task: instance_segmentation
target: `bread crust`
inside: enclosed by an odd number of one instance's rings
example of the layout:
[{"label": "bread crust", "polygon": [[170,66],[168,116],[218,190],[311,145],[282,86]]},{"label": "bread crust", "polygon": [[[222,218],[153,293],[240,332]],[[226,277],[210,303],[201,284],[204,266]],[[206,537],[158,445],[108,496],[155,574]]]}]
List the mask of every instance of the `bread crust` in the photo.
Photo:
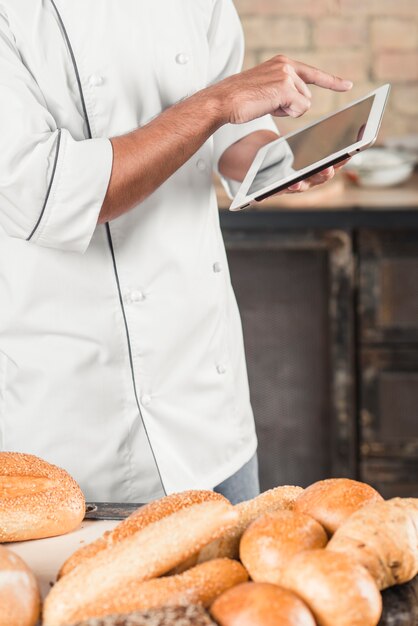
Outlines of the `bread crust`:
[{"label": "bread crust", "polygon": [[284,571],[283,580],[283,585],[298,595],[308,606],[312,612],[319,626],[377,626],[382,612],[382,602],[381,595],[372,577],[366,569],[346,555],[333,553],[325,549],[302,552],[293,557]]},{"label": "bread crust", "polygon": [[240,559],[250,574],[252,580],[256,582],[267,582],[280,585],[283,571],[292,557],[300,551],[324,548],[328,540],[326,532],[320,524],[310,516],[294,511],[276,511],[261,516],[251,523],[242,536],[240,544]]},{"label": "bread crust", "polygon": [[378,586],[382,590],[390,586],[407,582],[418,574],[418,499],[410,498],[395,498],[390,500],[371,504],[356,512],[338,529],[326,548],[331,551],[345,554],[363,565],[372,575]]},{"label": "bread crust", "polygon": [[107,531],[104,535],[95,541],[75,551],[63,564],[58,575],[58,579],[67,574],[81,563],[90,558],[94,558],[98,553],[113,546],[124,539],[140,531],[150,524],[187,507],[207,501],[219,501],[228,502],[221,494],[206,490],[190,490],[184,492],[172,494],[149,503],[141,507],[120,523],[111,531]]},{"label": "bread crust", "polygon": [[59,580],[47,596],[44,607],[44,626],[63,626],[86,617],[85,611],[91,612],[95,606],[100,612],[100,607],[111,598],[119,593],[125,586],[161,576],[187,558],[195,551],[223,534],[236,523],[237,514],[232,505],[225,501],[213,500],[190,506],[149,525],[139,532],[122,540],[111,547],[98,553],[94,559],[88,559]]},{"label": "bread crust", "polygon": [[74,479],[63,469],[49,463],[33,455],[13,452],[0,452],[0,543],[36,539],[61,535],[76,529],[85,515],[85,501],[82,491]]},{"label": "bread crust", "polygon": [[226,590],[249,579],[245,569],[239,562],[228,559],[217,559],[194,567],[181,574],[173,576],[165,576],[141,582],[132,580],[111,597],[100,604],[96,602],[89,606],[83,606],[82,613],[83,618],[104,616],[115,613],[126,614],[134,611],[155,609],[167,606],[185,606],[191,604],[199,604],[205,607],[210,606],[215,599]]},{"label": "bread crust", "polygon": [[370,485],[354,480],[342,478],[331,478],[314,483],[305,489],[295,502],[293,510],[309,515],[318,521],[326,530],[330,536],[355,512],[369,503],[383,501],[382,496]]},{"label": "bread crust", "polygon": [[249,582],[237,586],[223,593],[213,604],[210,610],[212,615],[220,626],[315,626],[315,621],[310,611],[300,598],[290,591],[269,583],[259,583]]},{"label": "bread crust", "polygon": [[37,622],[39,616],[41,603],[39,590],[35,577],[32,572],[22,559],[11,551],[4,547],[0,546],[0,626],[34,626]]},{"label": "bread crust", "polygon": [[255,498],[238,504],[234,507],[238,515],[236,524],[227,532],[214,541],[205,546],[202,550],[196,552],[185,562],[180,564],[173,573],[179,573],[199,563],[216,558],[224,558],[239,559],[239,545],[242,534],[252,521],[264,513],[271,512],[278,510],[292,510],[297,497],[304,491],[301,487],[295,486],[281,486],[264,492]]}]

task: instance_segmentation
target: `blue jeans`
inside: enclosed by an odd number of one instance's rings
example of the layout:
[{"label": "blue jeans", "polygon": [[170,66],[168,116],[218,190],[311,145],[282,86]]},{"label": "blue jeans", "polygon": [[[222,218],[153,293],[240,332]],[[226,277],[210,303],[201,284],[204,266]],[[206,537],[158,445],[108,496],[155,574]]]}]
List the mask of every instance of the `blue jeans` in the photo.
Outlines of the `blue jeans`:
[{"label": "blue jeans", "polygon": [[214,491],[223,495],[234,504],[251,499],[259,495],[260,491],[258,471],[258,459],[256,453],[241,469],[214,488]]}]

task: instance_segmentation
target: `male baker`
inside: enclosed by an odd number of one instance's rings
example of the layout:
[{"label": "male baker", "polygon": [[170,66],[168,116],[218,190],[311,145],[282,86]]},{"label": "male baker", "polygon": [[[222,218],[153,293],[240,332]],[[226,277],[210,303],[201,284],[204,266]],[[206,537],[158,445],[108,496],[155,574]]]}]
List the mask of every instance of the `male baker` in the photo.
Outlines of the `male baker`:
[{"label": "male baker", "polygon": [[[281,55],[242,73],[243,38],[239,20],[231,0],[3,0],[0,7],[0,428],[1,449],[33,453],[68,470],[80,484],[88,500],[144,502],[172,492],[192,488],[215,488],[235,501],[254,496],[258,489],[255,427],[250,403],[240,319],[231,285],[212,180],[214,168],[232,193],[260,147],[278,136],[270,115],[299,117],[309,109],[312,100],[308,84],[338,91],[349,90],[351,83]],[[299,191],[332,178],[332,168],[292,188]]]}]

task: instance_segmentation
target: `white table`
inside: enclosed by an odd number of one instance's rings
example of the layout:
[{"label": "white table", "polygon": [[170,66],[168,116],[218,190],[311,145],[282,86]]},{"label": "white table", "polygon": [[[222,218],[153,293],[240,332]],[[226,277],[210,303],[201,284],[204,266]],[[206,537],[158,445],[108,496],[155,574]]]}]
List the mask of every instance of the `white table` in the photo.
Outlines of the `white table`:
[{"label": "white table", "polygon": [[52,585],[56,580],[57,574],[61,566],[68,557],[78,548],[91,542],[102,535],[105,531],[113,529],[119,522],[114,520],[98,521],[87,520],[82,522],[78,529],[68,534],[57,537],[5,544],[4,545],[20,556],[33,571],[38,581],[42,596],[44,599]]}]

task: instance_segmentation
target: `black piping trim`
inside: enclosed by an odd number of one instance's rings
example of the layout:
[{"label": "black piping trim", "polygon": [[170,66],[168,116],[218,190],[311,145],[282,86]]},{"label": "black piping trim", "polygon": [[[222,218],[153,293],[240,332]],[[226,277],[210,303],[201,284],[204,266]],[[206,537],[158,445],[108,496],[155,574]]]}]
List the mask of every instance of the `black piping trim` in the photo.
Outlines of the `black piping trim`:
[{"label": "black piping trim", "polygon": [[122,312],[127,338],[129,359],[135,398],[139,412],[150,448],[152,453],[164,493],[167,494],[161,475],[159,468],[143,417],[141,411],[137,393],[134,370],[132,352],[129,331],[121,290],[114,251],[109,222],[105,223],[107,237],[112,258],[113,267],[117,285],[120,304]]},{"label": "black piping trim", "polygon": [[[112,261],[117,287],[120,304],[127,338],[129,360],[131,372],[134,394],[139,414],[149,445],[155,464],[164,494],[168,495],[164,485],[156,458],[141,410],[137,392],[130,337],[129,330],[121,290],[114,249],[109,223],[107,221],[105,224],[108,243],[110,249]],[[70,53],[78,85],[88,132],[88,137],[92,139],[92,134],[85,102],[79,71],[73,50],[65,27],[63,21],[54,1],[50,1],[54,8],[63,31]]]},{"label": "black piping trim", "polygon": [[45,198],[40,214],[36,223],[32,231],[26,240],[30,241],[37,229],[41,221],[45,211],[54,179],[56,171],[57,163],[60,149],[61,139],[61,128],[58,132],[58,135],[56,151],[52,172],[50,181]]}]

